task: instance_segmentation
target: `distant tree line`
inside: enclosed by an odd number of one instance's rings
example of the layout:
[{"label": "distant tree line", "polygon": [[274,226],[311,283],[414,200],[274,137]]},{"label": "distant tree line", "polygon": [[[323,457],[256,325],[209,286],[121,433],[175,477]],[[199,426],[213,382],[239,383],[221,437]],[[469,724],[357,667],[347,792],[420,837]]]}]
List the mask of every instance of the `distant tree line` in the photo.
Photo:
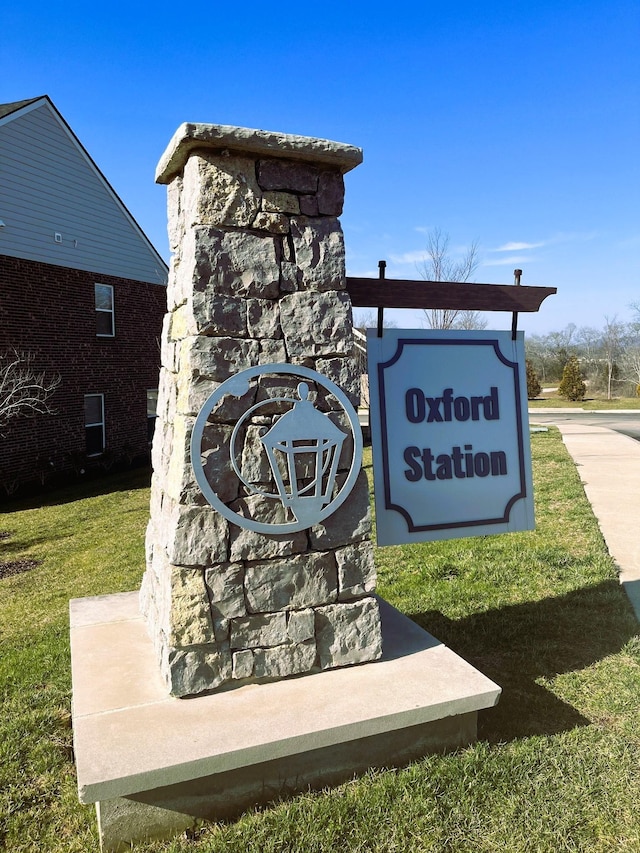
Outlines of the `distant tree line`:
[{"label": "distant tree line", "polygon": [[526,358],[542,386],[561,386],[566,369],[571,374],[564,387],[579,388],[581,381],[585,383],[585,393],[596,393],[609,399],[620,396],[640,396],[640,302],[631,306],[635,316],[628,322],[620,321],[617,316],[605,317],[602,328],[578,327],[572,323],[559,331],[553,331],[546,335],[529,335],[525,337]]}]

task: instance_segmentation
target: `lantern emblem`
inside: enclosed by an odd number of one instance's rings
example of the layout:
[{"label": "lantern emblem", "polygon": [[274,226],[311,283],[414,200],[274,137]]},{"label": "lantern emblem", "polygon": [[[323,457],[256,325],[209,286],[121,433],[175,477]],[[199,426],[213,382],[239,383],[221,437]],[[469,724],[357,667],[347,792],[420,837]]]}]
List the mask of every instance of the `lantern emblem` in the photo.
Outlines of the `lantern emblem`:
[{"label": "lantern emblem", "polygon": [[[318,411],[308,399],[309,388],[307,383],[300,383],[298,387],[299,401],[295,402],[293,408],[279,419],[261,439],[266,451],[280,498],[284,506],[289,507],[298,521],[308,526],[312,525],[319,512],[330,502],[335,482],[341,448],[346,436],[329,418]],[[310,474],[310,482],[304,484],[306,474]]]},{"label": "lantern emblem", "polygon": [[[191,443],[192,464],[198,485],[209,503],[226,518],[239,526],[263,533],[290,533],[311,527],[330,515],[344,502],[356,481],[361,465],[362,437],[357,414],[340,388],[320,374],[307,368],[281,364],[260,366],[243,371],[223,383],[205,402],[194,425]],[[206,476],[206,428],[213,428],[208,421],[227,396],[254,401],[257,389],[256,380],[269,376],[304,379],[297,384],[296,396],[267,396],[247,408],[236,421],[228,445],[227,461],[247,499],[238,503],[222,499],[219,486]],[[246,507],[255,505],[247,498],[260,498],[280,505],[280,520],[271,523],[248,516]],[[340,406],[331,406],[325,414],[311,400],[311,383],[328,393]],[[221,469],[221,453],[217,454],[215,467],[217,479],[228,481]],[[353,452],[350,460],[345,460],[346,440],[351,433]],[[347,425],[347,433],[333,421]],[[269,478],[271,488],[265,488],[264,478]]]}]

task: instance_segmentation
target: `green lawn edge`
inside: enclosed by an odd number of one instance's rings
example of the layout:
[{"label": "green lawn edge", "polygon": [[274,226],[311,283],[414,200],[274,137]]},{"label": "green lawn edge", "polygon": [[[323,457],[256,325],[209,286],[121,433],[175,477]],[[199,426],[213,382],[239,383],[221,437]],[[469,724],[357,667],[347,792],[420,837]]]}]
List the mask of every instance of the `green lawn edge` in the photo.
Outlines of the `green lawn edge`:
[{"label": "green lawn edge", "polygon": [[589,397],[580,401],[572,401],[557,397],[544,397],[542,398],[536,398],[528,401],[528,405],[529,409],[564,408],[582,409],[590,411],[640,410],[640,397],[622,398],[617,398],[610,400]]}]

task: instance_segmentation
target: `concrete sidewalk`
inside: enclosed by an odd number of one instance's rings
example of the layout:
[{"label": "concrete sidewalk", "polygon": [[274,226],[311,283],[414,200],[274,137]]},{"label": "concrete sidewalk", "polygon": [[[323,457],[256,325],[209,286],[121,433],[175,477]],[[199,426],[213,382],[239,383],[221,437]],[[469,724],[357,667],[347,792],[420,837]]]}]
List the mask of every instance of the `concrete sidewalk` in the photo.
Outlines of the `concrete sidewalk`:
[{"label": "concrete sidewalk", "polygon": [[[610,553],[617,565],[621,582],[640,622],[640,442],[606,428],[579,424],[562,423],[557,425],[562,434],[564,442],[575,463]],[[531,412],[531,421],[535,423],[535,412]]]}]

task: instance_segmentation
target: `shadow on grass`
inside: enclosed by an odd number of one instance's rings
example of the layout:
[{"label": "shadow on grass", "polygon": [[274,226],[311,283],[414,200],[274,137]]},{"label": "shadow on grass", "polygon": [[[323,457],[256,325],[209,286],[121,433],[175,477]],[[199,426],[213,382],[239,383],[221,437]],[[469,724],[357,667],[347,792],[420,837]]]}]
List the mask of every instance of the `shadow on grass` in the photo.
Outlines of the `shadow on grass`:
[{"label": "shadow on grass", "polygon": [[637,624],[624,592],[614,579],[560,596],[479,613],[460,620],[451,620],[438,611],[411,614],[412,619],[502,687],[503,693],[496,707],[479,714],[479,738],[496,743],[534,735],[550,735],[591,723],[577,710],[537,683],[536,679],[582,670],[609,655],[617,653],[637,631]]},{"label": "shadow on grass", "polygon": [[4,498],[0,503],[0,514],[32,509],[47,506],[55,506],[117,492],[134,490],[149,487],[151,479],[151,470],[149,466],[145,465],[114,473],[90,474],[86,480],[81,480],[65,486],[14,499]]}]

